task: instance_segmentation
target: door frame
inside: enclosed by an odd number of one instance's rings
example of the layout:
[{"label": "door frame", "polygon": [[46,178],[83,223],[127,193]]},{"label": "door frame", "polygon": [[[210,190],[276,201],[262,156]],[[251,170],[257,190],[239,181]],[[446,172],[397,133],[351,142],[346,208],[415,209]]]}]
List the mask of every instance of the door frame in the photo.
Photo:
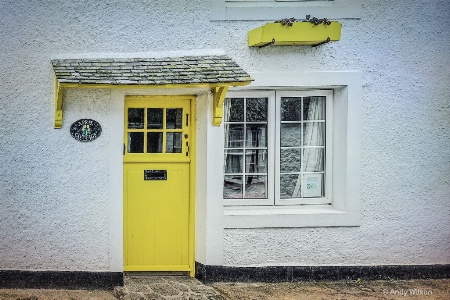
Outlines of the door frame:
[{"label": "door frame", "polygon": [[[189,132],[189,150],[190,154],[189,177],[189,231],[189,236],[188,240],[189,244],[188,251],[189,264],[190,268],[189,275],[194,278],[195,274],[195,225],[196,181],[196,102],[197,98],[196,95],[159,95],[125,95],[123,103],[123,116],[125,116],[126,108],[126,98],[148,98],[150,102],[153,99],[159,99],[167,97],[190,101]],[[122,210],[123,224],[123,242],[122,246],[123,252],[123,256],[122,265],[124,266],[126,254],[125,243],[126,238],[125,225],[127,219],[125,215],[125,209]],[[122,133],[122,143],[124,142],[123,137],[126,130],[125,124],[126,120],[123,121],[124,126]],[[123,188],[122,201],[123,209],[125,202],[125,192]],[[122,172],[122,188],[125,184],[124,172]],[[124,157],[122,157],[122,167],[124,164]]]}]

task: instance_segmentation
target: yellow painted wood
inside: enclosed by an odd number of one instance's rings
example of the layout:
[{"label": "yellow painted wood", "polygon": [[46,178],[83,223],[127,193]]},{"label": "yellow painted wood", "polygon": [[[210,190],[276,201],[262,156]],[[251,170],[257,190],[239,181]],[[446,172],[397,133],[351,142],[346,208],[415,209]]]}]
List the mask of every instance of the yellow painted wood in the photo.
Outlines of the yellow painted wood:
[{"label": "yellow painted wood", "polygon": [[221,122],[222,122],[223,112],[223,105],[225,97],[229,87],[227,86],[221,86],[223,87],[218,87],[214,88],[213,103],[213,126],[220,126]]},{"label": "yellow painted wood", "polygon": [[262,26],[249,31],[248,36],[248,44],[250,47],[263,46],[268,44],[275,40],[274,45],[313,45],[325,41],[329,38],[332,41],[338,41],[340,38],[342,25],[336,21],[332,21],[330,25],[323,24],[315,25],[310,22],[295,22],[290,26],[283,25],[280,23],[268,23]]},{"label": "yellow painted wood", "polygon": [[63,91],[55,76],[55,114],[54,127],[57,128],[62,128],[62,103],[63,95]]},{"label": "yellow painted wood", "polygon": [[62,113],[63,115],[62,106],[63,98],[62,96],[65,89],[72,88],[96,88],[119,89],[169,89],[180,88],[178,89],[187,88],[203,88],[212,89],[216,92],[216,88],[222,87],[237,86],[243,86],[247,85],[251,83],[251,81],[237,82],[213,83],[185,84],[176,84],[154,85],[131,85],[123,84],[125,85],[103,84],[89,84],[67,83],[61,83],[55,78],[55,115],[54,128],[62,128]]},{"label": "yellow painted wood", "polygon": [[[129,107],[156,108],[183,108],[183,135],[187,133],[187,138],[183,138],[183,153],[142,154],[126,153],[124,157],[124,271],[189,271],[191,276],[195,276],[194,257],[194,227],[194,217],[195,213],[194,202],[194,182],[190,179],[195,172],[195,164],[191,164],[195,156],[195,123],[191,122],[196,118],[191,113],[191,106],[195,104],[195,99],[190,96],[166,96],[162,97],[146,96],[127,96],[125,100],[125,114]],[[167,170],[167,180],[144,180],[144,170]],[[125,144],[127,141],[127,114],[125,120]],[[184,146],[187,141],[189,145],[189,152],[187,158]],[[185,113],[189,114],[189,123],[187,127]],[[164,130],[172,132],[175,130]]]}]

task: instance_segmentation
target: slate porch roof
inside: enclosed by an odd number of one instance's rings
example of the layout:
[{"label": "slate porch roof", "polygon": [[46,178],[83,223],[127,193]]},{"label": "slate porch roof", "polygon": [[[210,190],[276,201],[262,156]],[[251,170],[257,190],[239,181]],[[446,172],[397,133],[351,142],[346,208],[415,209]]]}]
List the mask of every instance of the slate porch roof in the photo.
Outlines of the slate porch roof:
[{"label": "slate porch roof", "polygon": [[53,67],[58,83],[89,84],[134,85],[156,85],[179,84],[205,84],[241,82],[248,82],[253,80],[248,74],[231,59],[224,55],[216,56],[213,55],[209,56],[193,56],[158,58],[138,58],[96,59],[62,59],[52,60]]}]

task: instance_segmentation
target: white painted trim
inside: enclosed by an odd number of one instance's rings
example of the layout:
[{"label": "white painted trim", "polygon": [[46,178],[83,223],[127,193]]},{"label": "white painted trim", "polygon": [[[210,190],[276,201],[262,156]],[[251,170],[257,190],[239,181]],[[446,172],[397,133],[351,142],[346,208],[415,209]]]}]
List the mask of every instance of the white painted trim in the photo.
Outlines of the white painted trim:
[{"label": "white painted trim", "polygon": [[348,226],[360,226],[360,211],[345,211],[337,209],[331,205],[303,205],[289,207],[285,206],[262,207],[264,206],[254,207],[228,207],[224,208],[225,220],[224,224],[225,228],[243,228],[292,227],[325,227]]},{"label": "white painted trim", "polygon": [[267,1],[240,1],[236,2],[223,0],[211,0],[211,20],[278,20],[289,17],[293,17],[297,19],[304,19],[308,14],[314,17],[321,18],[325,17],[329,19],[358,18],[357,19],[361,18],[361,0],[345,0],[323,1],[300,2],[292,1],[285,2]]},{"label": "white painted trim", "polygon": [[110,184],[109,191],[108,225],[109,227],[109,270],[116,272],[123,272],[123,261],[123,151],[122,149],[123,145],[124,103],[125,92],[118,90],[111,90],[111,95],[109,121],[109,144],[109,180]]},{"label": "white painted trim", "polygon": [[224,207],[225,216],[224,223],[226,228],[296,227],[349,226],[359,226],[361,222],[360,201],[360,140],[361,118],[362,77],[359,71],[332,71],[330,72],[289,72],[277,73],[263,72],[249,74],[256,80],[246,87],[232,88],[232,91],[277,89],[275,90],[293,90],[316,89],[321,88],[334,90],[333,121],[333,152],[332,205],[304,205],[284,207],[265,206],[253,207]]},{"label": "white painted trim", "polygon": [[222,186],[223,182],[223,127],[212,126],[212,104],[213,100],[212,93],[208,91],[197,96],[196,149],[196,231],[196,249],[195,260],[205,265],[223,265],[223,232],[224,228],[223,223],[224,216],[223,211]]}]

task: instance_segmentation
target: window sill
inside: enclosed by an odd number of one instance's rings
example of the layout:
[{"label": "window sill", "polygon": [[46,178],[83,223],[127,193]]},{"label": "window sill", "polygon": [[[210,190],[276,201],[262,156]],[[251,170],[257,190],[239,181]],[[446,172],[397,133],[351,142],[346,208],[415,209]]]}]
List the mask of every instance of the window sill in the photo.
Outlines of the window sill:
[{"label": "window sill", "polygon": [[285,228],[306,227],[345,227],[360,226],[361,222],[360,211],[346,211],[340,210],[330,205],[299,205],[301,206],[279,207],[269,207],[265,206],[251,207],[224,207],[224,220],[225,228],[270,228],[281,227]]}]

